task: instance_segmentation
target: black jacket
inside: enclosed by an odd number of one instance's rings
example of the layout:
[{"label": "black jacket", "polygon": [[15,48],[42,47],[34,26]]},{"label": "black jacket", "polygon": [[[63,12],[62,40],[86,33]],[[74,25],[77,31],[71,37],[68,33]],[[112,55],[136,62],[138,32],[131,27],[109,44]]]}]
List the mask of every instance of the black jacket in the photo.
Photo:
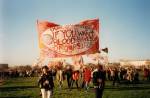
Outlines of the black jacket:
[{"label": "black jacket", "polygon": [[[101,71],[99,70],[93,73],[93,83],[95,87],[100,87],[101,85],[101,88],[104,88],[105,83],[105,79],[106,75],[105,71]],[[98,81],[98,79],[101,79],[102,81],[100,84]]]},{"label": "black jacket", "polygon": [[[49,90],[53,89],[54,85],[52,72],[48,72],[47,74],[42,74],[38,82],[38,86],[41,88],[43,88],[47,90]],[[48,83],[45,82],[48,81]]]}]

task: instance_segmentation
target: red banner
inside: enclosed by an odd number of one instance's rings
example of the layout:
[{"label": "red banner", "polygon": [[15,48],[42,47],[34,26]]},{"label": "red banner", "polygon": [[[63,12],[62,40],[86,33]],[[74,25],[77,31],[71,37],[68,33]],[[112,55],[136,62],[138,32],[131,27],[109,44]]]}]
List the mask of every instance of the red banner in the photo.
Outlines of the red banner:
[{"label": "red banner", "polygon": [[44,57],[56,58],[63,57],[68,57],[80,55],[87,54],[95,53],[95,52],[99,51],[99,21],[98,19],[94,19],[92,20],[87,20],[74,25],[67,25],[61,26],[57,24],[45,21],[39,21],[38,20],[37,25],[39,36],[39,45],[41,52],[41,56]]}]

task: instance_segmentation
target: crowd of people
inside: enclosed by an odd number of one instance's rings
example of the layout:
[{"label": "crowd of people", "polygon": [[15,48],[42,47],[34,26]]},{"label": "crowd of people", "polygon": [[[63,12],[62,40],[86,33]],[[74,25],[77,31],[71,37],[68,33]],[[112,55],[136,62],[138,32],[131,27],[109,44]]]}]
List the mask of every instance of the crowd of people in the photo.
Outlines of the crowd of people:
[{"label": "crowd of people", "polygon": [[29,70],[21,71],[15,70],[11,70],[9,71],[0,71],[0,78],[3,79],[11,78],[20,77],[34,77],[39,75],[40,71],[36,70]]},{"label": "crowd of people", "polygon": [[[69,90],[71,90],[75,88],[79,89],[77,90],[83,89],[87,92],[90,88],[90,87],[94,87],[96,96],[96,98],[102,98],[102,93],[104,89],[105,84],[105,80],[106,80],[112,83],[112,86],[114,86],[118,85],[122,83],[127,84],[133,84],[138,83],[143,80],[148,81],[150,81],[150,68],[147,67],[139,68],[138,69],[132,66],[128,67],[120,67],[113,65],[115,66],[103,66],[99,64],[97,65],[87,65],[81,66],[83,67],[78,70],[75,70],[74,67],[75,66],[67,65],[65,67],[61,66],[49,67],[51,66],[45,66],[41,68],[40,67],[36,68],[33,69],[33,68],[26,70],[14,70],[4,71],[0,71],[0,77],[1,79],[5,78],[22,77],[35,77],[40,76],[40,78],[38,82],[38,84],[41,89],[41,93],[43,97],[44,98],[50,98],[51,95],[52,97],[54,85],[55,86],[58,86],[60,90],[64,88],[64,82],[67,82],[67,86]],[[49,97],[44,97],[47,96]]]},{"label": "crowd of people", "polygon": [[109,81],[113,81],[112,84],[113,85],[115,85],[117,82],[118,84],[122,82],[131,83],[138,83],[139,81],[139,70],[131,67],[127,68],[120,67],[122,68],[112,67],[113,68],[109,67],[107,70],[107,78]]},{"label": "crowd of people", "polygon": [[[105,82],[106,76],[106,72],[103,68],[103,66],[99,64],[100,65],[97,65],[95,69],[91,69],[91,67],[87,66],[85,66],[81,69],[83,70],[73,70],[71,66],[68,66],[64,69],[61,68],[63,67],[56,68],[58,69],[54,71],[53,69],[49,68],[46,66],[42,67],[42,72],[40,78],[38,82],[38,84],[41,89],[42,98],[50,98],[52,96],[53,92],[53,88],[55,83],[53,82],[55,78],[57,82],[56,86],[57,84],[61,90],[62,86],[63,88],[63,84],[64,80],[67,80],[68,88],[70,91],[73,87],[74,89],[74,84],[75,82],[76,86],[77,89],[84,88],[87,92],[90,86],[89,85],[89,84],[92,80],[95,90],[96,98],[102,98],[102,93],[104,89]],[[82,79],[82,83],[81,81]],[[79,84],[80,83],[82,84]]]},{"label": "crowd of people", "polygon": [[[69,90],[73,89],[74,88],[80,89],[82,88],[86,90],[84,91],[88,91],[91,86],[95,88],[96,95],[97,97],[95,98],[102,98],[102,93],[104,89],[105,81],[106,80],[111,82],[112,80],[112,86],[118,85],[122,83],[127,84],[134,84],[139,83],[140,79],[141,79],[140,76],[141,72],[143,72],[143,77],[142,80],[149,80],[150,78],[150,69],[146,68],[145,67],[143,71],[142,70],[132,67],[121,67],[111,66],[107,67],[98,65],[96,66],[81,66],[83,67],[79,70],[74,70],[74,68],[73,67],[68,65],[68,66],[64,67],[66,68],[61,67],[57,67],[54,69],[50,67],[48,69],[50,72],[52,76],[50,77],[53,77],[53,81],[55,81],[55,83],[53,83],[59,87],[59,89],[62,89],[64,84],[64,81],[67,81],[67,85]],[[50,98],[49,96],[48,98]]]},{"label": "crowd of people", "polygon": [[37,77],[41,72],[41,68],[37,66],[36,67],[28,66],[30,65],[26,66],[16,66],[10,67],[7,69],[0,69],[0,79],[14,78],[19,77]]}]

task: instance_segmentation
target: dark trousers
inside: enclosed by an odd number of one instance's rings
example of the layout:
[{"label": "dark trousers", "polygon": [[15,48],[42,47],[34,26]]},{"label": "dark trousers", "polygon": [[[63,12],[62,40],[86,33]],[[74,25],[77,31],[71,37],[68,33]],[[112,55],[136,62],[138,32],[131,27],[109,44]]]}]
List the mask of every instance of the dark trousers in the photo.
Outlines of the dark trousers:
[{"label": "dark trousers", "polygon": [[71,85],[73,88],[74,81],[76,83],[77,89],[78,87],[78,80],[73,80]]},{"label": "dark trousers", "polygon": [[113,82],[113,87],[117,81],[118,84],[119,83],[120,83],[119,77],[114,77]]},{"label": "dark trousers", "polygon": [[99,88],[95,88],[95,94],[96,94],[95,98],[102,98],[103,93],[103,89]]},{"label": "dark trousers", "polygon": [[67,80],[68,88],[71,88],[71,84],[72,80],[71,77],[67,77]]},{"label": "dark trousers", "polygon": [[82,88],[86,87],[85,86],[85,82],[83,80],[81,87]]}]

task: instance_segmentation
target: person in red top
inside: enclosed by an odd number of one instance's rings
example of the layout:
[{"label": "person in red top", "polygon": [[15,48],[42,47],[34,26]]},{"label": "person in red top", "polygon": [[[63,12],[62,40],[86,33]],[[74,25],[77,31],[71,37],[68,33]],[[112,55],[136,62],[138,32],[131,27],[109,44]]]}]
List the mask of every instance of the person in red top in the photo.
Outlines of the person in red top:
[{"label": "person in red top", "polygon": [[77,70],[73,72],[72,77],[72,81],[73,79],[71,87],[73,87],[74,82],[75,82],[78,89],[78,85],[79,75],[79,71]]},{"label": "person in red top", "polygon": [[91,80],[91,69],[89,67],[85,67],[83,70],[83,81],[85,85],[84,86],[87,91],[89,87],[89,83]]}]

